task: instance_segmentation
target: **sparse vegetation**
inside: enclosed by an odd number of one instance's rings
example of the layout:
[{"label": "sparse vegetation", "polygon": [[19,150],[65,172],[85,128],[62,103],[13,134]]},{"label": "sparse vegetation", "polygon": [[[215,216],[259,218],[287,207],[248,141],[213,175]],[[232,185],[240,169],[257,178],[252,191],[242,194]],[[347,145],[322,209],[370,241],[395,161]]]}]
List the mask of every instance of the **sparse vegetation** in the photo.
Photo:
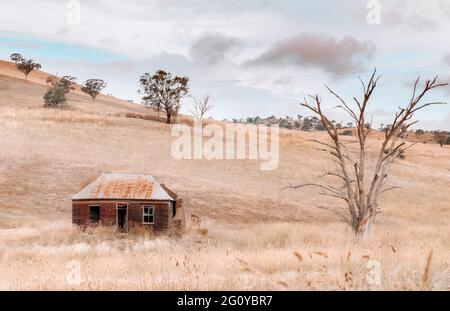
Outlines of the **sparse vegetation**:
[{"label": "sparse vegetation", "polygon": [[190,93],[188,85],[189,79],[188,77],[173,76],[172,74],[159,69],[154,75],[146,73],[140,77],[140,85],[141,87],[140,92],[146,95],[142,99],[143,103],[159,112],[161,110],[166,113],[166,123],[170,124],[172,121],[172,117],[176,121],[181,105],[181,99]]},{"label": "sparse vegetation", "polygon": [[425,134],[424,130],[420,129],[417,129],[415,132],[416,136],[421,137],[419,136],[423,136],[424,132]]},{"label": "sparse vegetation", "polygon": [[435,142],[439,144],[442,148],[444,144],[447,144],[447,142],[450,137],[445,132],[437,131],[433,133]]},{"label": "sparse vegetation", "polygon": [[19,53],[15,53],[10,56],[11,61],[15,64],[17,69],[23,73],[24,73],[26,81],[28,79],[28,75],[34,70],[38,70],[42,68],[40,64],[35,62],[31,59],[26,59],[22,57]]},{"label": "sparse vegetation", "polygon": [[103,80],[99,79],[89,79],[82,84],[81,90],[90,96],[94,102],[96,98],[107,85]]},{"label": "sparse vegetation", "polygon": [[59,77],[52,75],[47,78],[46,82],[50,84],[50,85],[54,87],[59,86],[63,88],[66,92],[67,93],[75,89],[74,86],[76,82],[77,78],[72,76],[67,75],[65,76]]},{"label": "sparse vegetation", "polygon": [[191,113],[195,119],[201,123],[203,122],[204,117],[207,112],[211,110],[214,106],[209,103],[209,99],[210,99],[209,95],[207,95],[200,100],[194,97],[192,97],[194,101],[193,106],[193,110],[191,110]]},{"label": "sparse vegetation", "polygon": [[[193,228],[184,237],[182,242],[169,238],[131,234],[125,240],[111,228],[90,228],[84,232],[66,223],[41,224],[36,228],[24,228],[0,231],[4,259],[0,264],[1,275],[0,288],[22,290],[200,290],[433,290],[447,290],[449,269],[446,265],[448,250],[442,237],[436,238],[434,231],[408,228],[388,233],[380,232],[377,238],[371,238],[363,245],[355,245],[351,234],[343,226],[282,223],[271,224],[271,229],[267,231],[267,224],[255,224],[230,228],[209,220],[198,228]],[[80,284],[66,282],[73,260],[80,265],[81,273]],[[367,277],[373,269],[371,263],[380,263],[379,283]],[[405,236],[417,236],[432,242],[424,248],[421,240],[405,240]]]},{"label": "sparse vegetation", "polygon": [[352,136],[353,134],[351,130],[345,130],[339,135],[348,136]]},{"label": "sparse vegetation", "polygon": [[[360,243],[356,243],[352,230],[342,222],[346,208],[332,198],[294,190],[289,196],[281,192],[280,178],[287,183],[302,180],[321,181],[316,172],[333,167],[311,140],[326,141],[326,132],[280,131],[280,167],[275,171],[261,172],[249,161],[177,161],[161,155],[169,149],[173,140],[166,124],[160,122],[155,113],[122,100],[108,98],[93,105],[85,96],[73,91],[68,99],[72,109],[57,110],[39,109],[40,97],[45,91],[45,79],[38,84],[0,76],[0,109],[0,129],[4,134],[1,141],[0,161],[9,165],[1,166],[0,216],[0,290],[15,290],[280,290],[446,290],[450,288],[448,259],[450,255],[448,211],[450,175],[446,173],[450,149],[431,144],[415,144],[414,151],[400,167],[391,167],[392,185],[407,185],[397,193],[387,192],[382,200],[384,212],[378,216],[371,235]],[[199,216],[201,222],[180,239],[133,233],[125,238],[113,228],[98,228],[82,231],[70,225],[71,211],[68,197],[104,170],[150,172],[173,184],[186,196],[186,212]],[[373,165],[383,133],[373,131],[366,141],[368,149],[368,165]],[[71,284],[66,281],[73,259],[81,265],[81,284]],[[380,285],[369,283],[367,277],[374,262],[381,265]],[[342,142],[355,141],[355,137],[342,137]],[[356,151],[356,143],[347,148]],[[217,181],[218,176],[227,182]]]},{"label": "sparse vegetation", "polygon": [[64,76],[60,78],[56,76],[49,76],[46,82],[51,84],[51,86],[43,96],[44,102],[44,107],[49,108],[60,108],[65,106],[67,101],[66,94],[73,90],[76,78],[71,76]]},{"label": "sparse vegetation", "polygon": [[53,86],[48,89],[48,90],[44,95],[43,97],[44,101],[44,107],[49,108],[60,108],[65,106],[66,104],[66,96],[67,91],[64,87],[60,86]]}]

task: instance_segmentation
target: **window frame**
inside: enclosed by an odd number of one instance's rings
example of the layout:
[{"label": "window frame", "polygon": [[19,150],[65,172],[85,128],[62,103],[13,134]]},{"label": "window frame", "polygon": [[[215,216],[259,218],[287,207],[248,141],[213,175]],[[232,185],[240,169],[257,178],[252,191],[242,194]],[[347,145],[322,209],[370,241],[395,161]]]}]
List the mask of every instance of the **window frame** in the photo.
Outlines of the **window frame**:
[{"label": "window frame", "polygon": [[[142,208],[142,224],[150,225],[154,224],[155,220],[155,209],[153,205],[143,205]],[[145,221],[145,217],[152,217],[152,222],[147,222]],[[151,210],[151,213],[145,213],[145,209],[147,208]]]},{"label": "window frame", "polygon": [[[95,205],[91,205],[87,206],[89,207],[89,223],[100,223],[101,215],[101,210],[100,205],[96,204],[98,205],[93,204]],[[91,211],[91,207],[92,209],[93,207],[98,208],[98,219],[96,221],[92,219]]]}]

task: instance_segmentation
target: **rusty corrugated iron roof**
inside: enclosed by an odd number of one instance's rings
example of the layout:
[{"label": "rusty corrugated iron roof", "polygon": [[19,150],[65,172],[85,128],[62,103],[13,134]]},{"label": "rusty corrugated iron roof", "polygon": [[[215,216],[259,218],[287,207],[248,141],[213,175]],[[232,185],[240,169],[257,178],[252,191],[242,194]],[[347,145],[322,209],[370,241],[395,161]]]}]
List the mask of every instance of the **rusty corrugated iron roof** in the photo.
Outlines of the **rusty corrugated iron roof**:
[{"label": "rusty corrugated iron roof", "polygon": [[76,195],[71,198],[74,200],[99,199],[131,199],[154,200],[174,200],[164,188],[160,184],[155,182],[154,178],[150,175],[136,174],[103,174],[92,182]]}]

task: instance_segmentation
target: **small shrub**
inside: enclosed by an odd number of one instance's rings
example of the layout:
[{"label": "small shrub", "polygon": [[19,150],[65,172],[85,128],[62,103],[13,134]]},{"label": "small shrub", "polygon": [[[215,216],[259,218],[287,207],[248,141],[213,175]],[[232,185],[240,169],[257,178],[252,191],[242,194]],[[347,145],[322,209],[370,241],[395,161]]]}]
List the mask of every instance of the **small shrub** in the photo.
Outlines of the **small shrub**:
[{"label": "small shrub", "polygon": [[57,85],[59,86],[54,86],[48,89],[46,93],[45,93],[43,97],[44,101],[44,107],[49,108],[58,108],[62,107],[66,105],[66,98],[65,93],[66,95],[67,91],[63,86]]},{"label": "small shrub", "polygon": [[326,129],[327,128],[323,125],[319,123],[315,126],[315,129],[318,131],[325,131]]},{"label": "small shrub", "polygon": [[341,135],[346,136],[352,136],[353,134],[351,130],[346,130],[342,132]]},{"label": "small shrub", "polygon": [[201,236],[206,236],[208,233],[209,232],[207,228],[201,227],[203,228],[198,228],[197,230],[198,234],[203,235]]}]

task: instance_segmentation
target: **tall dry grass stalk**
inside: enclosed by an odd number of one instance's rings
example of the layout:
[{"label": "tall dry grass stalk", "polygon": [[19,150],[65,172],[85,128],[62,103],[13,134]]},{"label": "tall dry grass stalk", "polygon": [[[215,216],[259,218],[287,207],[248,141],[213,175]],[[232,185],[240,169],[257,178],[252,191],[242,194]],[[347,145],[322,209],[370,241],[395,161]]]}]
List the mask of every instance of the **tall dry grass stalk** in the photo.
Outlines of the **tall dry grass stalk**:
[{"label": "tall dry grass stalk", "polygon": [[424,289],[428,289],[430,284],[430,273],[432,261],[433,250],[431,249],[427,257],[425,266],[422,279],[422,286]]},{"label": "tall dry grass stalk", "polygon": [[[374,289],[393,290],[420,290],[424,289],[449,290],[448,250],[443,239],[426,229],[419,231],[423,239],[406,241],[402,237],[412,232],[392,231],[387,235],[381,232],[363,243],[356,243],[352,234],[345,225],[303,225],[283,223],[272,223],[270,232],[262,234],[267,228],[266,224],[229,227],[206,219],[202,225],[209,230],[206,236],[193,230],[178,240],[162,236],[144,236],[137,232],[126,235],[117,233],[114,228],[92,228],[82,231],[64,222],[48,223],[38,223],[33,227],[0,230],[0,289],[74,290],[111,290],[120,289],[163,290],[366,290]],[[370,261],[380,261],[380,285],[368,284],[368,274],[372,271],[369,265]],[[67,275],[71,272],[70,262],[79,262],[81,284],[67,284]],[[424,271],[417,271],[423,257],[422,241],[426,241],[434,249],[428,255]],[[386,240],[402,243],[395,254]],[[431,277],[432,266],[441,273]],[[318,229],[322,233],[319,239],[313,239]]]}]

